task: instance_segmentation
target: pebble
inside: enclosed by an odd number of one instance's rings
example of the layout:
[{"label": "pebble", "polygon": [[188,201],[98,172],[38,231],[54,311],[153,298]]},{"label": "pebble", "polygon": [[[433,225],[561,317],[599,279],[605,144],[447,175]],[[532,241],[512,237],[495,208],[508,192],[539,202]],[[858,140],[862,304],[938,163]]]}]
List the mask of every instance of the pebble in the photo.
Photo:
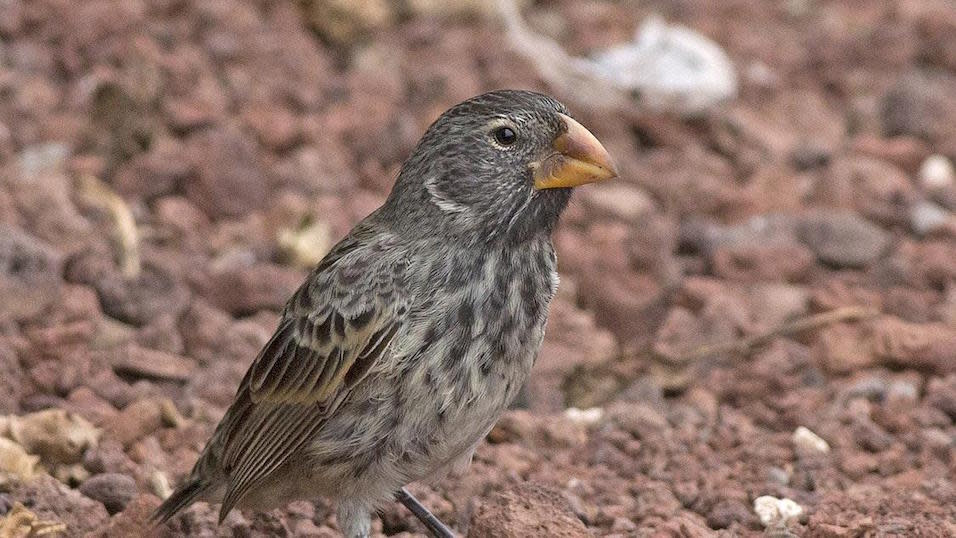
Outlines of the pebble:
[{"label": "pebble", "polygon": [[156,470],[149,475],[149,484],[151,491],[161,499],[165,499],[172,495],[173,491],[166,473]]},{"label": "pebble", "polygon": [[921,165],[918,174],[919,180],[922,186],[928,190],[939,190],[951,187],[956,183],[956,171],[952,162],[945,156],[939,154],[935,154],[926,158]]},{"label": "pebble", "polygon": [[574,513],[567,499],[557,490],[537,484],[526,483],[498,492],[479,504],[472,516],[469,528],[469,534],[475,536],[551,536],[564,538],[589,536],[589,532],[581,521]]},{"label": "pebble", "polygon": [[929,234],[944,227],[948,221],[953,219],[952,214],[944,208],[930,201],[922,200],[915,203],[910,209],[910,226],[914,233],[921,236]]},{"label": "pebble", "polygon": [[[32,480],[11,483],[9,493],[12,498],[35,511],[40,519],[66,523],[66,528],[53,536],[84,536],[106,524],[109,519],[109,515],[102,504],[85,496],[49,475],[39,474]],[[40,534],[15,534],[13,536],[35,536]]]},{"label": "pebble", "polygon": [[565,410],[565,416],[572,422],[585,425],[593,425],[598,423],[604,417],[604,409],[597,407],[582,409],[572,407]]},{"label": "pebble", "polygon": [[828,453],[830,448],[827,442],[809,429],[803,426],[797,427],[792,436],[792,440],[797,450],[808,454],[815,453]]},{"label": "pebble", "polygon": [[787,498],[781,499],[771,496],[762,496],[754,499],[754,510],[764,527],[768,528],[772,527],[783,526],[797,519],[804,511],[803,507],[792,500]]},{"label": "pebble", "polygon": [[70,148],[66,143],[60,142],[49,142],[25,147],[20,154],[20,168],[24,175],[29,176],[36,176],[42,173],[59,169],[64,165],[66,160],[70,153]]},{"label": "pebble", "polygon": [[132,477],[118,473],[105,473],[90,477],[80,485],[79,491],[86,496],[102,503],[111,515],[123,510],[126,506],[137,494],[137,486]]},{"label": "pebble", "polygon": [[317,220],[297,229],[288,228],[279,230],[277,240],[280,251],[284,259],[293,266],[300,269],[309,270],[321,261],[331,248],[332,244],[332,233],[330,225],[326,221]]},{"label": "pebble", "polygon": [[120,352],[115,355],[112,362],[112,368],[118,375],[136,378],[143,378],[153,380],[185,381],[191,378],[196,368],[195,362],[186,358],[166,352],[133,345],[120,348]]},{"label": "pebble", "polygon": [[115,419],[105,426],[111,437],[124,445],[128,446],[143,436],[158,429],[162,426],[162,412],[159,404],[153,400],[139,400],[130,404],[117,415]]},{"label": "pebble", "polygon": [[105,439],[95,447],[86,451],[83,457],[83,465],[90,473],[95,474],[110,472],[130,472],[135,468],[135,464],[131,461],[124,451],[124,447],[116,441],[111,439]]},{"label": "pebble", "polygon": [[886,232],[874,224],[850,212],[819,212],[804,218],[799,227],[799,237],[814,253],[821,262],[844,268],[862,268],[877,260],[889,246],[889,237]]},{"label": "pebble", "polygon": [[257,145],[250,135],[237,128],[226,128],[201,131],[186,139],[186,158],[196,170],[195,178],[185,183],[186,197],[213,220],[225,217],[240,217],[248,214],[260,207],[269,194],[267,177],[256,151]]},{"label": "pebble", "polygon": [[31,318],[44,311],[56,296],[55,291],[61,286],[61,256],[55,249],[36,237],[17,228],[0,224],[0,295],[3,299],[0,303],[0,318],[10,318],[20,320]]},{"label": "pebble", "polygon": [[12,438],[32,454],[38,455],[45,463],[62,464],[78,463],[86,449],[97,444],[101,431],[79,415],[71,414],[61,409],[48,409],[17,417],[10,417],[9,427]]},{"label": "pebble", "polygon": [[30,455],[18,443],[0,436],[0,473],[4,474],[8,473],[20,479],[31,479],[36,472],[36,466],[40,460],[39,456]]}]

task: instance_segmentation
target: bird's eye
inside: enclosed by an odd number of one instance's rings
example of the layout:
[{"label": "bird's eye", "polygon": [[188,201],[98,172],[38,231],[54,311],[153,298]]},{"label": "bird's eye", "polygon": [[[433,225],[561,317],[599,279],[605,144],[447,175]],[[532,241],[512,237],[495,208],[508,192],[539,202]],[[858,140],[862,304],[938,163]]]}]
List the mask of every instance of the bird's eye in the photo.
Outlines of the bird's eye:
[{"label": "bird's eye", "polygon": [[509,146],[515,143],[517,139],[517,133],[511,127],[503,126],[493,130],[493,135],[495,142],[502,146]]}]

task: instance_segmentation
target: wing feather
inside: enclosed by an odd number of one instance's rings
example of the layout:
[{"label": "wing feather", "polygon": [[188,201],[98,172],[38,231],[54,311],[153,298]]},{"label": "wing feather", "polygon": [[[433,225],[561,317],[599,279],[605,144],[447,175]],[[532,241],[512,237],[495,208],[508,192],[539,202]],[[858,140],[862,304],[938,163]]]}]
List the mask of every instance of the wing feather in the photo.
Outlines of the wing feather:
[{"label": "wing feather", "polygon": [[[399,272],[385,263],[371,263],[361,279],[352,278],[356,267],[349,268],[349,290],[336,289],[338,264],[325,260],[289,301],[276,332],[257,357],[240,386],[236,400],[225,416],[214,437],[219,444],[220,462],[228,483],[220,514],[221,519],[253,487],[281,466],[318,432],[326,418],[387,352],[389,345],[404,323],[407,304]],[[361,248],[346,248],[343,253],[361,252]]]}]

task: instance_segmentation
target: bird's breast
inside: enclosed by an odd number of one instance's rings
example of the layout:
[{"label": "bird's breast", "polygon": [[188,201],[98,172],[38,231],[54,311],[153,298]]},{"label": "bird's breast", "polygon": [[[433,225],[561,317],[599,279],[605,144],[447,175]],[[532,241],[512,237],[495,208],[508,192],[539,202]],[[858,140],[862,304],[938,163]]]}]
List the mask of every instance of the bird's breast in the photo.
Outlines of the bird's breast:
[{"label": "bird's breast", "polygon": [[431,262],[417,271],[430,277],[420,285],[410,321],[388,351],[389,357],[360,384],[335,418],[323,428],[322,438],[312,446],[316,461],[323,466],[341,462],[353,476],[392,476],[399,483],[428,477],[467,451],[488,431],[527,379],[543,337],[548,308],[556,283],[554,256],[549,242],[513,252],[489,252],[472,256],[450,256]]},{"label": "bird's breast", "polygon": [[503,409],[521,386],[531,369],[544,333],[548,308],[557,284],[554,252],[549,241],[543,240],[519,248],[457,253],[435,262],[429,273],[434,276],[413,327],[400,345],[403,354],[409,357],[409,374],[436,396],[440,409],[464,412],[480,402],[491,409]]}]

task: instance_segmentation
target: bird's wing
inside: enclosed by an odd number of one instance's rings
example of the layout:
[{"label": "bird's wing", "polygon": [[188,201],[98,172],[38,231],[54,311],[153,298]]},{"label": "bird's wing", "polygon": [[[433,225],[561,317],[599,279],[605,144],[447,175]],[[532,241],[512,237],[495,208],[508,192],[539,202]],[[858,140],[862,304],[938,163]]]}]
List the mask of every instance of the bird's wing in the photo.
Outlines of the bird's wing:
[{"label": "bird's wing", "polygon": [[220,440],[217,459],[229,482],[220,514],[221,518],[258,482],[277,469],[316,433],[352,387],[361,380],[384,354],[395,335],[403,325],[407,310],[407,296],[404,292],[404,261],[385,262],[381,244],[373,248],[344,244],[333,250],[289,301],[276,332],[260,353],[242,381],[236,399],[215,434]]}]

